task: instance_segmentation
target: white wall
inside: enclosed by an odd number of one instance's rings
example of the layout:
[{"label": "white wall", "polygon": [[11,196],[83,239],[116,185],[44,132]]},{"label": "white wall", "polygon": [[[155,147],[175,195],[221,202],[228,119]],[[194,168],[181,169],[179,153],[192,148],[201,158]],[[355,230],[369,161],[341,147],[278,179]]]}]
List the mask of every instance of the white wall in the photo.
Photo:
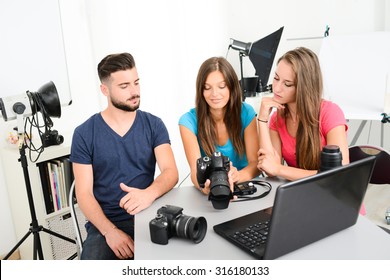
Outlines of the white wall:
[{"label": "white wall", "polygon": [[[185,159],[180,156],[183,152],[177,124],[179,117],[194,105],[195,94],[194,90],[196,74],[201,62],[212,55],[223,55],[228,43],[226,10],[221,0],[215,1],[153,1],[153,9],[149,4],[139,1],[132,1],[118,0],[112,1],[88,2],[88,8],[91,12],[89,20],[89,25],[91,32],[92,51],[96,65],[107,53],[127,51],[134,55],[141,80],[141,109],[152,112],[163,119],[170,133],[172,144],[179,166],[186,167]],[[181,168],[180,173],[180,179],[188,173],[188,168]],[[212,23],[206,18],[212,15]]]},{"label": "white wall", "polygon": [[[389,1],[381,0],[370,1],[358,0],[331,0],[327,1],[323,0],[318,1],[306,0],[285,1],[281,0],[270,1],[246,0],[241,2],[234,0],[229,0],[229,27],[228,25],[229,36],[235,39],[246,42],[253,42],[275,31],[283,25],[284,29],[276,57],[277,58],[288,50],[302,45],[310,48],[317,52],[320,50],[322,39],[303,39],[306,38],[314,38],[323,36],[327,25],[330,26],[330,35],[341,35],[383,30],[385,30],[385,4],[390,5]],[[254,74],[254,69],[249,60],[244,58],[244,74],[249,76]],[[239,57],[237,52],[230,52],[228,56],[230,61],[235,65],[235,69],[239,69]],[[387,7],[387,14],[389,15],[389,7]]]},{"label": "white wall", "polygon": [[[230,38],[251,42],[263,37],[283,26],[285,27],[277,57],[287,49],[300,45],[305,45],[318,51],[321,39],[307,40],[286,40],[293,38],[322,36],[327,24],[331,27],[330,34],[347,34],[365,31],[390,30],[386,15],[390,15],[388,1],[384,0],[369,1],[359,0],[323,0],[319,1],[301,0],[292,1],[286,0],[267,1],[263,0],[197,0],[191,1],[169,0],[141,1],[117,0],[59,0],[60,4],[71,92],[73,101],[72,106],[64,107],[61,119],[55,121],[55,129],[62,131],[70,131],[92,114],[99,111],[105,107],[105,100],[99,92],[96,65],[107,53],[127,51],[133,54],[136,60],[141,80],[141,109],[156,114],[163,119],[169,131],[180,174],[180,180],[184,178],[189,171],[183,150],[177,124],[179,116],[194,106],[196,73],[201,63],[210,56],[225,56]],[[11,249],[15,242],[12,222],[10,216],[6,189],[0,165],[0,209],[1,225],[4,229],[0,241],[0,255]],[[239,74],[238,54],[231,50],[227,56]],[[249,60],[244,62],[245,74],[250,75],[252,70]],[[7,3],[1,0],[0,8]]]}]

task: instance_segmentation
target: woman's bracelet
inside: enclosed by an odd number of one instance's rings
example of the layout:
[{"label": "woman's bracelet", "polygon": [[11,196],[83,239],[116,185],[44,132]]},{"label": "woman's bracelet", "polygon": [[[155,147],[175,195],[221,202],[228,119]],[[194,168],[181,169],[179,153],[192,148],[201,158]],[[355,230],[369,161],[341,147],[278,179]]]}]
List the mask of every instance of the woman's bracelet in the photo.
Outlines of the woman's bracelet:
[{"label": "woman's bracelet", "polygon": [[257,121],[265,123],[268,123],[268,120],[264,120],[257,118]]}]

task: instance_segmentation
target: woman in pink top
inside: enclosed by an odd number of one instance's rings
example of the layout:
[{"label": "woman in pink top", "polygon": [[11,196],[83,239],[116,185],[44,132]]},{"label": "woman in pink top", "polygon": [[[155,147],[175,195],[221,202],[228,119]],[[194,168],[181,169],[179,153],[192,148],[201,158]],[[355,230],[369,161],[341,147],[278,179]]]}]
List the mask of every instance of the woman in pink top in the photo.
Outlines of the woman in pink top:
[{"label": "woman in pink top", "polygon": [[[274,96],[262,99],[258,118],[260,147],[258,154],[258,169],[265,172],[269,176],[278,176],[290,180],[294,180],[316,174],[320,165],[320,155],[323,145],[339,145],[343,157],[342,164],[349,164],[349,158],[347,138],[347,131],[348,127],[343,113],[339,106],[329,101],[322,99],[323,82],[320,66],[317,55],[307,48],[301,47],[288,52],[279,59],[272,86]],[[272,108],[276,108],[276,112],[270,116]]]}]

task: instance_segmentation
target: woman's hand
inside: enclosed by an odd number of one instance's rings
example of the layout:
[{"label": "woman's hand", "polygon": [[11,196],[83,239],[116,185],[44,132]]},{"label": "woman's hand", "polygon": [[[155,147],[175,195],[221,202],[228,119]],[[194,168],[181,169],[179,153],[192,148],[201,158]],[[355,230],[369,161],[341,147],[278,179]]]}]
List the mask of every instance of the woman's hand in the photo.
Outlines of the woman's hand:
[{"label": "woman's hand", "polygon": [[[230,162],[230,169],[228,173],[227,172],[229,185],[232,193],[234,192],[234,183],[238,182],[240,178],[240,176],[239,172],[236,167],[235,168],[232,164],[232,162]],[[204,185],[204,188],[199,188],[202,193],[206,195],[209,195],[210,191],[210,186],[211,182],[210,179],[207,179]]]},{"label": "woman's hand", "polygon": [[280,109],[284,109],[285,107],[285,106],[275,101],[274,101],[272,97],[263,97],[261,101],[261,105],[260,106],[258,119],[265,121],[267,121],[272,110],[272,108]]},{"label": "woman's hand", "polygon": [[272,177],[274,176],[278,176],[281,165],[281,160],[279,156],[276,153],[267,151],[268,150],[260,148],[258,152],[258,162],[257,167],[260,171],[264,171],[267,175]]},{"label": "woman's hand", "polygon": [[204,184],[204,187],[203,188],[199,186],[199,190],[205,195],[209,195],[210,191],[210,186],[211,182],[210,179],[207,179]]},{"label": "woman's hand", "polygon": [[[228,173],[228,176],[230,188],[231,192],[234,193],[234,184],[240,181],[240,176],[239,172],[236,167],[235,168],[232,164],[232,162],[230,162],[230,169]],[[233,196],[233,200],[237,199],[237,197],[235,196]]]},{"label": "woman's hand", "polygon": [[232,162],[230,162],[230,169],[228,173],[229,182],[230,181],[232,181],[232,183],[235,183],[239,181],[240,180],[240,176],[239,172],[236,167],[233,166]]}]

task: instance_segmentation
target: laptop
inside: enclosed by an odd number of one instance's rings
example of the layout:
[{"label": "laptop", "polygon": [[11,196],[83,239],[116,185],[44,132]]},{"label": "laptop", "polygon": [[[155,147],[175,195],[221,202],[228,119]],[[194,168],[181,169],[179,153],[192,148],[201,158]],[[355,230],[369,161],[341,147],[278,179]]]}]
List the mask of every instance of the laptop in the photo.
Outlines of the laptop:
[{"label": "laptop", "polygon": [[364,159],[298,180],[289,182],[279,186],[276,193],[272,214],[268,214],[267,209],[255,212],[214,226],[214,231],[221,236],[258,259],[274,259],[352,226],[356,223],[365,193],[371,176],[375,161],[375,157],[371,156]]}]

